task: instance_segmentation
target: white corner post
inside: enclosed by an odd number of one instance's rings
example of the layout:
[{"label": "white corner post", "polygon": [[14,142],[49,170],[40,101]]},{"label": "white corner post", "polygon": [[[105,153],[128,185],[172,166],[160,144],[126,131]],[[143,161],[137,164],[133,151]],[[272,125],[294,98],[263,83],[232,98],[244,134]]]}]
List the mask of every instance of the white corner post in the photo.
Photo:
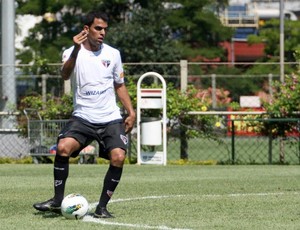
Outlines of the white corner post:
[{"label": "white corner post", "polygon": [[[166,94],[166,84],[164,78],[159,74],[155,72],[147,72],[140,77],[137,84],[137,160],[139,165],[144,164],[150,164],[167,165],[167,123]],[[160,80],[163,88],[142,88],[142,84],[143,80],[148,77],[152,77],[156,78]],[[159,117],[146,117],[142,114],[144,110],[150,110],[152,109],[160,109],[161,111]]]}]

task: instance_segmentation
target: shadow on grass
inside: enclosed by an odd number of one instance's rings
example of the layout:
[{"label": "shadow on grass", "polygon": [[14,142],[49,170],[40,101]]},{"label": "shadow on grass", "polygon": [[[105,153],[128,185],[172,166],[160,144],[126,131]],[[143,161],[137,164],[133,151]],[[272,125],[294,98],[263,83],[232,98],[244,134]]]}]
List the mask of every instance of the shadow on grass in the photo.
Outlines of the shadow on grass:
[{"label": "shadow on grass", "polygon": [[61,217],[62,215],[61,213],[57,213],[48,211],[46,212],[35,212],[34,215],[41,216],[44,218],[54,218]]}]

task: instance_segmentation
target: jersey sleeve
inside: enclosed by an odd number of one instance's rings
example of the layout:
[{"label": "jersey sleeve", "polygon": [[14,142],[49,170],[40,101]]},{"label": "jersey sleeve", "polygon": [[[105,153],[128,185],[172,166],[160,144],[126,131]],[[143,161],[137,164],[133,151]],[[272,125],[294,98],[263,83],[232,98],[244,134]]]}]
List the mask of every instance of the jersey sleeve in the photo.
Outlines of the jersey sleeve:
[{"label": "jersey sleeve", "polygon": [[65,63],[69,58],[71,54],[74,47],[71,47],[71,48],[64,50],[62,56],[62,62]]},{"label": "jersey sleeve", "polygon": [[124,72],[122,63],[121,56],[119,51],[116,51],[116,56],[115,54],[116,62],[114,70],[114,82],[118,84],[123,84],[124,82]]}]

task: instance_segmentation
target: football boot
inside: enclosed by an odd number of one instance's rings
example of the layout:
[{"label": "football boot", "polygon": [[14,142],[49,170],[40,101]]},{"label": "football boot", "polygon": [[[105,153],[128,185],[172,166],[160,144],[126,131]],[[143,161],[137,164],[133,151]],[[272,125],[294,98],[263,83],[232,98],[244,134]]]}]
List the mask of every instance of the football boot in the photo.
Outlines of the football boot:
[{"label": "football boot", "polygon": [[96,209],[94,214],[94,218],[114,218],[114,216],[105,208],[107,207],[101,207],[98,205]]},{"label": "football boot", "polygon": [[55,201],[53,198],[50,199],[44,202],[38,203],[33,204],[33,206],[36,210],[45,212],[46,211],[50,211],[58,213],[61,211],[61,201],[60,203]]}]

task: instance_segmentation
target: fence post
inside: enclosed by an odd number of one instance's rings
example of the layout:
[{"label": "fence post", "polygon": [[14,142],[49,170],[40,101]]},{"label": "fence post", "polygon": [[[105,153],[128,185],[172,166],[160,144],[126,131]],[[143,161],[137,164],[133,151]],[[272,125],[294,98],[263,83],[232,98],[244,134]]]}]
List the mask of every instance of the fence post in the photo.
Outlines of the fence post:
[{"label": "fence post", "polygon": [[[12,106],[16,107],[16,86],[15,67],[14,62],[15,64],[15,46],[14,42],[15,26],[14,17],[15,19],[15,1],[3,0],[1,5],[0,3],[0,19],[1,17],[0,25],[2,29],[0,47],[0,62],[3,66],[2,67],[2,72],[0,68],[0,75],[2,75],[1,82],[1,96],[0,101],[1,105],[1,111],[9,111]],[[8,128],[10,127],[2,126],[4,128]],[[7,122],[5,120],[4,124]]]},{"label": "fence post", "polygon": [[272,164],[272,125],[269,126],[269,132],[268,130],[269,134],[268,149],[268,154],[269,154],[268,158],[269,164]]},{"label": "fence post", "polygon": [[270,100],[272,100],[273,96],[273,91],[272,87],[273,81],[273,74],[270,73],[268,76],[269,88]]},{"label": "fence post", "polygon": [[212,106],[214,110],[217,106],[216,97],[216,74],[212,74],[211,76],[212,80]]},{"label": "fence post", "polygon": [[46,100],[47,88],[47,76],[46,74],[42,74],[41,79],[42,77],[42,96],[43,106],[44,108],[47,98]]},{"label": "fence post", "polygon": [[181,70],[180,75],[181,77],[180,82],[181,88],[181,92],[185,92],[187,88],[187,84],[188,72],[188,64],[187,60],[180,60],[180,72]]},{"label": "fence post", "polygon": [[235,164],[235,157],[236,159],[235,152],[235,131],[234,124],[234,120],[231,120],[231,130],[232,128],[231,132],[232,136],[231,135],[232,143],[231,141],[232,153],[232,164]]}]

